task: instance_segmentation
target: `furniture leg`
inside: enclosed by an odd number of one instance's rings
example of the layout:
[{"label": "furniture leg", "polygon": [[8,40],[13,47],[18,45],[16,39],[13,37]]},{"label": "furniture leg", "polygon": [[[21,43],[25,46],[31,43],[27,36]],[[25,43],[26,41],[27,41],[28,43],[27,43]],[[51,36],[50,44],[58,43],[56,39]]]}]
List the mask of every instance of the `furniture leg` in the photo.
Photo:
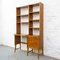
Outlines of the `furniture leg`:
[{"label": "furniture leg", "polygon": [[40,50],[38,48],[38,60],[39,58]]},{"label": "furniture leg", "polygon": [[16,52],[16,46],[15,44],[15,48],[14,52]]},{"label": "furniture leg", "polygon": [[20,44],[20,51],[21,49],[21,42]]},{"label": "furniture leg", "polygon": [[28,55],[29,47],[28,49],[27,47],[27,57]]}]

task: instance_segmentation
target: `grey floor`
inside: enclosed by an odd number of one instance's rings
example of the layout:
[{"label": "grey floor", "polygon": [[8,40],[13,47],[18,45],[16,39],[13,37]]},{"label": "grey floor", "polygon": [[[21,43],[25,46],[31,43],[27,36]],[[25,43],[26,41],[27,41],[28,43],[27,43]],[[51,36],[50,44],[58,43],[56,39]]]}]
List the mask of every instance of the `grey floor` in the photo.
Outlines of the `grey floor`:
[{"label": "grey floor", "polygon": [[[14,49],[10,47],[2,46],[0,46],[0,60],[38,60],[38,59],[37,54],[33,53],[29,53],[28,57],[26,51],[23,51],[18,49],[16,53],[14,53]],[[45,56],[41,56],[40,54],[40,59],[39,60],[59,60],[57,59]]]}]

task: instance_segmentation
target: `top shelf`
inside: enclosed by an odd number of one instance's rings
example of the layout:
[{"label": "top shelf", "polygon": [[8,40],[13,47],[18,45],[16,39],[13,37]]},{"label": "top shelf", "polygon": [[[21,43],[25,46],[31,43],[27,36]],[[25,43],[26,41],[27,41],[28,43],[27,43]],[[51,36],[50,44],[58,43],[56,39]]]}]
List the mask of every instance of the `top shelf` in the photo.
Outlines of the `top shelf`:
[{"label": "top shelf", "polygon": [[40,3],[38,3],[34,4],[36,3],[24,6],[17,7],[17,9],[23,8],[27,8],[35,6],[39,6],[41,4],[42,5],[41,1]]},{"label": "top shelf", "polygon": [[26,8],[30,6],[36,6],[40,4],[41,2],[40,3],[32,4],[24,6],[17,7],[17,9],[22,8]]}]

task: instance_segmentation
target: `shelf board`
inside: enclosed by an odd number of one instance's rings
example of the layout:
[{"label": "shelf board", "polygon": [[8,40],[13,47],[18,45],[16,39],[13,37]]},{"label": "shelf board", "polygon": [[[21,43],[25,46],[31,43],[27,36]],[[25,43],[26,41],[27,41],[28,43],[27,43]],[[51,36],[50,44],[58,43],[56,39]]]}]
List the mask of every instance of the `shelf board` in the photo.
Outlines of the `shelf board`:
[{"label": "shelf board", "polygon": [[39,37],[39,35],[28,35],[28,36]]},{"label": "shelf board", "polygon": [[21,15],[16,15],[17,17],[24,16],[28,16],[30,14],[25,14]]},{"label": "shelf board", "polygon": [[28,22],[17,22],[17,24],[28,24]]},{"label": "shelf board", "polygon": [[28,24],[28,22],[21,22],[21,24]]},{"label": "shelf board", "polygon": [[21,34],[15,34],[15,36],[21,36]]},{"label": "shelf board", "polygon": [[39,19],[32,19],[29,21],[39,21]]},{"label": "shelf board", "polygon": [[20,24],[20,22],[17,22],[17,24]]},{"label": "shelf board", "polygon": [[19,8],[28,8],[28,4],[27,6],[23,6]]},{"label": "shelf board", "polygon": [[30,14],[22,14],[24,15],[19,15],[22,16],[28,16]]},{"label": "shelf board", "polygon": [[20,42],[23,44],[27,44],[27,42]]},{"label": "shelf board", "polygon": [[33,27],[33,29],[41,29],[38,27]]},{"label": "shelf board", "polygon": [[30,27],[28,28],[35,29],[41,29],[38,27]]},{"label": "shelf board", "polygon": [[36,12],[28,12],[32,14],[35,13],[39,13],[39,11],[34,11]]},{"label": "shelf board", "polygon": [[15,36],[26,36],[28,35],[20,34],[15,34]]},{"label": "shelf board", "polygon": [[17,25],[20,25],[20,23],[17,23]]},{"label": "shelf board", "polygon": [[20,17],[20,15],[15,15],[18,17]]}]

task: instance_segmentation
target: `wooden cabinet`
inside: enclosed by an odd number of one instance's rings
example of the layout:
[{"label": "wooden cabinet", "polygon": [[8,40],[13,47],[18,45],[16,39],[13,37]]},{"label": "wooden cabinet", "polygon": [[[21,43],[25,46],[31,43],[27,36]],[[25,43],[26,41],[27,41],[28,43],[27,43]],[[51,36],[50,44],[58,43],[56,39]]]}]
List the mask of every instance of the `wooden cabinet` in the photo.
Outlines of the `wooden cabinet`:
[{"label": "wooden cabinet", "polygon": [[[16,8],[16,28],[15,41],[15,49],[17,44],[23,44],[21,43],[27,44],[27,50],[30,48],[40,50],[42,50],[42,55],[43,53],[43,3],[40,2],[40,3],[33,4],[25,6],[19,7]],[[23,39],[24,41],[24,42],[22,41]],[[27,41],[25,41],[25,40],[26,40]]]}]

